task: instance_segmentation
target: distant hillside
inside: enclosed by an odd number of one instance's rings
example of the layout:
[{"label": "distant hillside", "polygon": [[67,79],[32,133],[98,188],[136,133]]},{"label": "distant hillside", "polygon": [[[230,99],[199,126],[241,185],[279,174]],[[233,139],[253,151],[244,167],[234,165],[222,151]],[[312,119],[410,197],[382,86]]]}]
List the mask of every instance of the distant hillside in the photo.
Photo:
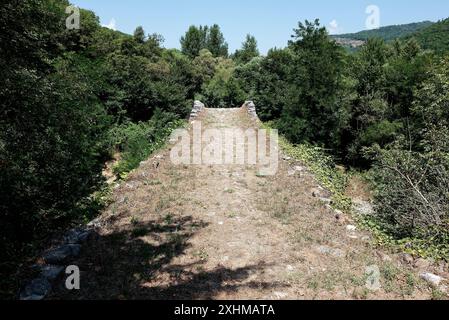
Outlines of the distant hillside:
[{"label": "distant hillside", "polygon": [[428,21],[423,22],[415,23],[400,25],[394,25],[390,26],[382,27],[378,29],[371,30],[367,30],[355,33],[348,34],[334,35],[333,38],[358,40],[365,41],[370,38],[377,37],[384,39],[386,41],[390,41],[399,38],[405,37],[418,32],[431,26],[435,23]]},{"label": "distant hillside", "polygon": [[418,31],[412,34],[407,36],[407,38],[413,37],[416,38],[423,48],[433,50],[437,53],[440,54],[447,52],[449,52],[449,17],[436,23],[424,29]]}]

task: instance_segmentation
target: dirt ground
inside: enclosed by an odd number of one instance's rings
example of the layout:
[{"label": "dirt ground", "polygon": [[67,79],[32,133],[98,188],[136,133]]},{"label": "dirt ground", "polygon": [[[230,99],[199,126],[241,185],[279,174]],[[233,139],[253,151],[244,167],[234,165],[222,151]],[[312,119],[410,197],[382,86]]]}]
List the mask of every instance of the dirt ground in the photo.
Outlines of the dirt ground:
[{"label": "dirt ground", "polygon": [[[372,244],[370,235],[351,228],[350,217],[340,216],[312,194],[318,184],[307,170],[292,170],[301,163],[280,158],[279,171],[275,176],[260,176],[256,166],[220,165],[173,165],[170,159],[170,146],[143,164],[115,189],[112,203],[102,215],[98,238],[85,245],[81,257],[73,263],[81,268],[81,291],[69,292],[60,285],[49,299],[298,299],[427,299],[432,297],[432,290],[419,279],[419,270],[401,260],[400,256],[381,251]],[[246,128],[257,127],[257,123],[249,118],[244,109],[206,109],[199,119],[205,128]],[[366,285],[368,275],[366,271],[369,266],[378,266],[380,273],[380,290],[370,290]]]}]

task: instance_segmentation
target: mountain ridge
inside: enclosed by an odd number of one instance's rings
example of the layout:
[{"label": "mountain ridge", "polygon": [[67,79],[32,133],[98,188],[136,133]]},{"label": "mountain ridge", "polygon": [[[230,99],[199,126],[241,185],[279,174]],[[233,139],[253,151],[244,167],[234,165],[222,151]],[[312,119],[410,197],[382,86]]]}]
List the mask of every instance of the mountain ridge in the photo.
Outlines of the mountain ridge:
[{"label": "mountain ridge", "polygon": [[424,21],[420,22],[406,24],[396,25],[391,25],[371,30],[365,30],[358,32],[354,33],[350,33],[335,35],[331,35],[335,39],[349,39],[354,40],[365,41],[369,39],[369,38],[378,37],[388,42],[398,38],[401,38],[412,35],[416,33],[432,26],[436,24],[436,23],[429,21]]}]

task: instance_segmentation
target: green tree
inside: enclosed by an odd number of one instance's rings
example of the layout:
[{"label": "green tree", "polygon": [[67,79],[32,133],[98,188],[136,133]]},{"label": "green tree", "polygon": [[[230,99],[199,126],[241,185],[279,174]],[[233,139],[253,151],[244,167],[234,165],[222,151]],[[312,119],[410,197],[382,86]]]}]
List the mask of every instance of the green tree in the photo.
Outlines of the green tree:
[{"label": "green tree", "polygon": [[215,24],[211,27],[205,26],[190,26],[188,30],[184,36],[180,40],[182,51],[183,53],[191,58],[197,57],[202,49],[207,49],[216,57],[228,57],[228,45],[225,41],[224,37],[221,31],[219,26]]},{"label": "green tree", "polygon": [[355,82],[355,97],[352,101],[350,110],[351,116],[350,125],[344,130],[343,135],[345,137],[346,157],[353,165],[366,166],[371,164],[363,159],[362,149],[376,144],[383,147],[394,141],[397,136],[410,129],[411,114],[410,109],[414,99],[415,91],[427,77],[430,60],[430,56],[422,52],[418,44],[413,39],[403,42],[398,40],[389,45],[385,44],[383,40],[374,38],[368,41],[355,56],[351,58],[349,71]]},{"label": "green tree", "polygon": [[[369,148],[365,148],[366,155],[374,160],[374,166],[370,172],[374,182],[376,211],[372,216],[383,230],[395,239],[401,240],[406,239],[409,244],[409,249],[420,252],[424,249],[436,256],[447,258],[448,220],[449,200],[447,192],[449,184],[449,116],[448,109],[449,64],[446,59],[427,70],[427,76],[413,92],[413,98],[407,119],[401,119],[405,130],[398,131],[393,142],[383,146],[376,143]],[[399,53],[408,61],[410,57],[406,44]],[[417,58],[421,55],[412,54]]]},{"label": "green tree", "polygon": [[286,93],[286,89],[290,86],[289,81],[291,73],[291,69],[294,59],[294,55],[291,49],[271,49],[265,58],[260,57],[253,59],[248,63],[237,67],[235,77],[240,80],[242,87],[245,91],[248,99],[252,100],[256,103],[258,115],[263,121],[275,120],[279,119],[287,103]]},{"label": "green tree", "polygon": [[420,44],[424,49],[433,50],[437,54],[443,56],[447,55],[449,51],[449,42],[448,38],[449,26],[449,18],[446,18],[435,23],[431,25],[426,28],[419,30],[412,35]]},{"label": "green tree", "polygon": [[421,151],[433,152],[440,151],[449,154],[449,67],[449,59],[445,58],[432,67],[427,78],[416,92],[414,100],[411,109],[411,116],[412,114],[414,140],[419,141],[417,149]]},{"label": "green tree", "polygon": [[142,44],[144,43],[146,39],[145,32],[142,26],[140,26],[136,28],[133,35],[134,39],[137,43]]},{"label": "green tree", "polygon": [[195,74],[200,80],[201,84],[207,83],[211,80],[215,73],[217,68],[218,59],[214,57],[210,51],[206,49],[202,49],[199,54],[199,56],[195,58],[192,62],[195,69],[196,69]]},{"label": "green tree", "polygon": [[183,53],[191,58],[198,56],[201,50],[207,47],[207,42],[208,28],[207,26],[203,27],[203,26],[198,27],[191,25],[185,35],[180,40]]},{"label": "green tree", "polygon": [[[78,52],[83,51],[87,52],[94,40],[94,34],[98,32],[101,27],[99,21],[99,17],[95,15],[95,13],[91,11],[83,9],[80,9],[80,29],[71,29],[69,30],[65,28],[65,24],[63,17],[61,20],[61,25],[63,21],[64,25],[62,25],[60,30],[53,34],[53,37],[57,37],[59,41],[62,48],[67,51],[74,51]],[[54,5],[55,1],[53,1],[52,6]],[[46,0],[46,2],[52,2],[47,0]]]},{"label": "green tree", "polygon": [[281,117],[280,128],[292,142],[303,142],[320,143],[332,147],[338,146],[340,128],[346,120],[345,107],[341,99],[341,93],[343,74],[343,49],[329,38],[326,28],[320,27],[319,20],[312,22],[306,21],[305,24],[299,23],[299,28],[294,30],[293,40],[288,43],[294,54],[294,58],[288,80],[289,85],[286,89],[287,93],[285,106]]},{"label": "green tree", "polygon": [[227,57],[228,55],[228,45],[225,41],[224,35],[221,31],[220,27],[216,24],[213,25],[213,26],[209,28],[206,39],[206,48],[215,56]]},{"label": "green tree", "polygon": [[431,64],[431,59],[429,54],[423,52],[416,40],[410,39],[404,43],[400,42],[400,51],[394,54],[389,56],[385,69],[385,86],[386,98],[391,108],[392,117],[403,119],[410,117],[410,111],[411,105],[414,99],[414,94],[415,88],[420,86],[423,81],[428,77],[428,70]]},{"label": "green tree", "polygon": [[220,61],[218,62],[214,76],[209,82],[204,84],[202,92],[204,101],[209,107],[222,108],[240,107],[242,105],[246,98],[245,92],[241,88],[240,82],[234,77],[235,67],[233,60],[220,58]]},{"label": "green tree", "polygon": [[239,63],[245,64],[252,60],[253,58],[257,57],[261,54],[260,53],[257,46],[257,41],[255,37],[248,34],[246,37],[246,41],[242,43],[242,47],[241,50],[237,50],[234,55],[235,60]]},{"label": "green tree", "polygon": [[142,46],[139,54],[149,59],[154,62],[158,60],[162,55],[163,50],[162,49],[162,45],[164,41],[164,39],[162,35],[155,33],[148,35],[147,39],[143,45]]},{"label": "green tree", "polygon": [[[388,48],[383,40],[379,38],[370,38],[367,42],[356,55],[349,58],[349,73],[353,80],[354,91],[355,95],[350,106],[350,119],[349,124],[342,132],[346,160],[353,165],[365,165],[361,151],[363,147],[371,146],[374,143],[390,143],[395,138],[396,130],[400,128],[396,123],[390,123],[388,115],[390,111],[386,98],[385,89],[386,78],[385,67],[387,62],[388,54]],[[379,130],[385,130],[381,133]]]},{"label": "green tree", "polygon": [[[20,259],[27,244],[43,239],[49,233],[63,227],[81,215],[76,209],[82,199],[93,192],[101,182],[102,161],[105,151],[102,142],[110,121],[103,107],[86,80],[86,75],[74,52],[61,52],[67,42],[64,26],[66,2],[30,1],[25,2],[5,1],[0,4],[2,36],[7,35],[12,46],[1,47],[0,58],[5,83],[0,90],[0,184],[2,191],[0,197],[1,259]],[[79,43],[73,43],[65,48],[83,50],[90,42],[82,31],[76,31],[71,41],[78,39]]]}]

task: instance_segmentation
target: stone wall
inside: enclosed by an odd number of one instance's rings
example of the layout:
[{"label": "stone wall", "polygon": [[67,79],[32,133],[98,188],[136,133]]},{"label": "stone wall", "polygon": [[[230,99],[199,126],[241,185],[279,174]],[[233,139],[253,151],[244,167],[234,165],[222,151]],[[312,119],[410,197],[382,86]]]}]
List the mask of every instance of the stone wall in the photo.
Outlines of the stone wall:
[{"label": "stone wall", "polygon": [[259,116],[258,118],[256,107],[253,101],[246,101],[243,105],[242,107],[247,109],[247,111],[251,118],[259,120]]},{"label": "stone wall", "polygon": [[80,254],[82,245],[97,236],[96,227],[98,224],[97,220],[94,220],[85,227],[72,229],[66,233],[56,246],[42,254],[39,263],[32,266],[32,269],[37,276],[27,283],[21,290],[19,296],[19,300],[43,300],[50,292],[55,282],[59,281],[66,268],[70,265],[72,260]]},{"label": "stone wall", "polygon": [[[192,121],[199,117],[202,112],[206,109],[204,104],[201,101],[197,100],[194,103],[193,108],[190,115],[190,121]],[[253,101],[245,101],[245,102],[242,106],[242,108],[245,108],[250,117],[253,119],[259,120],[259,118],[257,114],[256,106]]]},{"label": "stone wall", "polygon": [[194,103],[192,111],[190,115],[190,121],[195,120],[199,115],[205,109],[205,105],[200,101],[196,100]]}]

